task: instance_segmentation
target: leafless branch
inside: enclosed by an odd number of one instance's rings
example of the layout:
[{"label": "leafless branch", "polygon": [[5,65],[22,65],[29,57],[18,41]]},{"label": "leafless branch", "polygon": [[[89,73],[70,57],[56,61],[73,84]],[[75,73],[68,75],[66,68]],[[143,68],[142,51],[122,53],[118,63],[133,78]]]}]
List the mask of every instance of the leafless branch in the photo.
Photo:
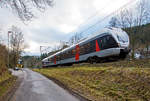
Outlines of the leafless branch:
[{"label": "leafless branch", "polygon": [[53,5],[53,0],[1,0],[0,6],[2,7],[6,7],[11,9],[12,11],[16,13],[19,18],[24,22],[27,21],[31,21],[34,17],[35,19],[35,13],[34,13],[35,11],[33,10],[38,9],[40,11],[45,11],[46,8],[50,6],[52,7]]}]

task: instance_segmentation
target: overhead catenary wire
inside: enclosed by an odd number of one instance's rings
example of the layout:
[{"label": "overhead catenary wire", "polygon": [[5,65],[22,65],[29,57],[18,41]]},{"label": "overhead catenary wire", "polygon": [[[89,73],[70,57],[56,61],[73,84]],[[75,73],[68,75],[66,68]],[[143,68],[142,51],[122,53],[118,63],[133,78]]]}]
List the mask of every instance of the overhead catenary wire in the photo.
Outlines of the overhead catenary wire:
[{"label": "overhead catenary wire", "polygon": [[[98,24],[102,22],[108,18],[112,16],[110,15],[112,15],[118,12],[122,9],[123,9],[129,5],[137,1],[135,0],[131,0],[125,4],[118,9],[109,14],[105,17],[102,19],[101,19],[94,24],[89,27],[81,32],[79,33],[81,34],[87,31],[92,28]],[[93,17],[95,17],[94,15]],[[91,16],[91,18],[92,18],[92,17]]]},{"label": "overhead catenary wire", "polygon": [[[88,17],[83,23],[79,24],[79,27],[78,25],[77,29],[82,25],[83,25],[89,21],[89,20],[94,18],[96,16],[102,11],[106,8],[104,7],[96,11],[93,15]],[[110,2],[107,2],[107,6],[110,5]],[[112,0],[110,0],[110,1],[111,1]],[[105,4],[105,6],[106,6],[106,5]]]}]

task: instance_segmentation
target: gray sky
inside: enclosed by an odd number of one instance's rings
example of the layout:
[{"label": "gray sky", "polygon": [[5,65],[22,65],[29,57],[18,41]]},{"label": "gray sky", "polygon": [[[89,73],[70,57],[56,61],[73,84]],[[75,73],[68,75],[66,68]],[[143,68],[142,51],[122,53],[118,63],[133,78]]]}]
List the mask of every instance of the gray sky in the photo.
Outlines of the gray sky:
[{"label": "gray sky", "polygon": [[[14,15],[8,9],[0,8],[0,28],[4,30],[0,33],[1,37],[6,40],[7,38],[7,30],[13,25],[15,25],[19,27],[23,30],[26,42],[29,46],[26,50],[25,48],[26,54],[31,55],[31,54],[36,55],[37,55],[41,52],[39,51],[40,46],[49,46],[53,47],[58,44],[60,40],[65,41],[67,41],[70,36],[75,32],[80,32],[86,28],[93,24],[98,20],[103,18],[107,15],[119,8],[123,5],[132,0],[54,0],[54,7],[50,8],[44,13],[37,12],[36,15],[38,17],[31,22],[26,25],[24,24]],[[106,24],[107,20],[101,24],[101,27],[104,27],[107,23]],[[92,20],[88,18],[92,16]]]}]

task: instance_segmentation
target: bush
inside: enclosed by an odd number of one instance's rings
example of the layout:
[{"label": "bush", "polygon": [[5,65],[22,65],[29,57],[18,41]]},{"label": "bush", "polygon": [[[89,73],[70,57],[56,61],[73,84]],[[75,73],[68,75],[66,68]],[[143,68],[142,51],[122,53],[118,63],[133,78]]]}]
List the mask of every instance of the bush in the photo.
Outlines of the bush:
[{"label": "bush", "polygon": [[8,52],[5,46],[0,44],[0,76],[6,71],[7,71],[6,67],[7,69],[7,62]]}]

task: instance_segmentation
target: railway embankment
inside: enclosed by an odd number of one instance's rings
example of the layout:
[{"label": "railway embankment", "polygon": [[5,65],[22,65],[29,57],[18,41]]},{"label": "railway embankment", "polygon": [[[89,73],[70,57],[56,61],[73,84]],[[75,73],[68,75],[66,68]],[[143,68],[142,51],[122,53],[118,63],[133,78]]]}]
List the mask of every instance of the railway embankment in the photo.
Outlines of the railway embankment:
[{"label": "railway embankment", "polygon": [[150,97],[150,60],[133,60],[131,61],[122,61],[106,63],[96,64],[76,64],[70,67],[58,67],[52,68],[52,67],[45,69],[35,69],[33,70],[39,72],[42,74],[53,80],[54,82],[59,83],[61,82],[63,84],[59,84],[65,86],[64,88],[71,90],[84,97],[93,101],[149,101]]}]

